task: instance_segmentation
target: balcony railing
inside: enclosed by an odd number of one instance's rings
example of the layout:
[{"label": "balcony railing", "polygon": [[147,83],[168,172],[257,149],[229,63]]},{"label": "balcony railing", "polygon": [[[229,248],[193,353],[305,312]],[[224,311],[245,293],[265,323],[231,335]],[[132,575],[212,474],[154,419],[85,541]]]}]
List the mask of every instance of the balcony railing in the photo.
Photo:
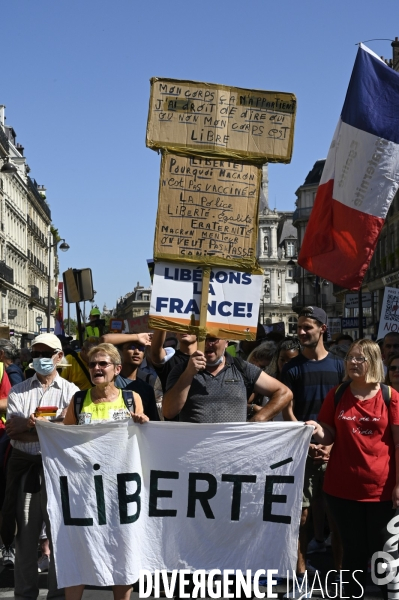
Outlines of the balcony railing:
[{"label": "balcony railing", "polygon": [[11,284],[14,284],[14,278],[13,269],[7,266],[4,261],[0,261],[0,278],[6,281]]},{"label": "balcony railing", "polygon": [[36,200],[50,220],[51,220],[51,213],[50,209],[48,205],[44,200],[39,193],[35,184],[36,184],[29,176],[28,179],[28,188],[32,193],[34,196]]},{"label": "balcony railing", "polygon": [[293,223],[294,225],[296,221],[301,220],[308,219],[312,210],[312,207],[306,207],[304,208],[298,208],[294,211],[293,216]]}]

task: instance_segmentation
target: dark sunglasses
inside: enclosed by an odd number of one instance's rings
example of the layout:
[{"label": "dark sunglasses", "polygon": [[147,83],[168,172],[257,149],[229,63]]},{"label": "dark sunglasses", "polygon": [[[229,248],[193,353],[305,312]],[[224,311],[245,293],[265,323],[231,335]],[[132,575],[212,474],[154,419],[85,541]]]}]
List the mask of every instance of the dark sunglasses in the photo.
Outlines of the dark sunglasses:
[{"label": "dark sunglasses", "polygon": [[115,364],[110,362],[108,362],[103,360],[101,361],[90,361],[88,364],[88,365],[90,369],[94,369],[97,365],[101,368],[105,368],[104,369],[111,365]]},{"label": "dark sunglasses", "polygon": [[130,350],[137,350],[141,352],[144,352],[145,350],[145,345],[141,344],[137,344],[133,343],[128,346],[129,351]]},{"label": "dark sunglasses", "polygon": [[34,349],[31,353],[31,355],[32,359],[41,357],[46,358],[52,358],[56,353],[60,352],[60,350],[46,351],[34,351]]},{"label": "dark sunglasses", "polygon": [[393,372],[393,371],[397,371],[398,370],[399,372],[399,366],[392,365],[388,367],[388,371]]}]

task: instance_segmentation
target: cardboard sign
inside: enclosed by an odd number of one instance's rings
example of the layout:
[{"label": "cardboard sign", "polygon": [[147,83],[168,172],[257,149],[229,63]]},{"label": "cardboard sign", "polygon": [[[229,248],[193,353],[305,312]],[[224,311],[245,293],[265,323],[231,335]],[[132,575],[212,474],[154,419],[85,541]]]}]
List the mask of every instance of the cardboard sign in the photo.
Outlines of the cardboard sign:
[{"label": "cardboard sign", "polygon": [[[345,296],[345,308],[359,308],[359,293],[347,293]],[[362,308],[371,308],[371,293],[362,293]]]},{"label": "cardboard sign", "polygon": [[258,204],[262,170],[257,166],[242,162],[187,156],[165,153],[162,159],[161,174],[154,254],[155,259],[166,259],[205,264],[219,264],[242,270],[250,270],[256,267],[256,250],[258,231]]},{"label": "cardboard sign", "polygon": [[379,325],[378,334],[377,338],[380,339],[390,332],[399,332],[399,289],[390,287],[386,287],[385,289]]},{"label": "cardboard sign", "polygon": [[[255,340],[256,336],[262,281],[263,276],[233,270],[220,267],[216,267],[211,271],[208,300],[208,307],[206,323],[206,332],[213,336],[225,339],[238,339]],[[190,331],[190,326],[198,326],[202,285],[202,269],[189,266],[181,267],[171,263],[160,262],[155,264],[155,269],[149,320],[150,326],[156,329],[166,329],[183,332]]]},{"label": "cardboard sign", "polygon": [[[0,326],[0,339],[10,339],[10,331],[9,326]],[[47,329],[46,330],[47,332]]]},{"label": "cardboard sign", "polygon": [[144,315],[131,319],[127,320],[128,330],[129,333],[146,333],[150,331],[149,322],[149,314]]},{"label": "cardboard sign", "polygon": [[146,141],[148,147],[155,149],[163,148],[191,153],[208,154],[260,161],[290,163],[292,155],[294,128],[296,109],[296,98],[294,94],[271,91],[260,91],[192,81],[151,78],[151,92]]},{"label": "cardboard sign", "polygon": [[109,332],[112,333],[121,333],[124,329],[124,321],[122,320],[115,319],[111,319],[109,323]]}]

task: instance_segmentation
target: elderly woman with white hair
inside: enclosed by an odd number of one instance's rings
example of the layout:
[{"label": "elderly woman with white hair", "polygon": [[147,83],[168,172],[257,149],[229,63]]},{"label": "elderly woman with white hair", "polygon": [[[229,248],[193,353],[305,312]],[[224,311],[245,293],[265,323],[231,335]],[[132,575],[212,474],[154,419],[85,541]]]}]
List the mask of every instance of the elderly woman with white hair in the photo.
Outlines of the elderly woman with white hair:
[{"label": "elderly woman with white hair", "polygon": [[19,365],[15,362],[20,356],[20,352],[18,348],[9,340],[5,339],[0,339],[0,360],[4,365],[5,370],[8,376],[11,386],[21,383],[25,379],[23,371]]}]

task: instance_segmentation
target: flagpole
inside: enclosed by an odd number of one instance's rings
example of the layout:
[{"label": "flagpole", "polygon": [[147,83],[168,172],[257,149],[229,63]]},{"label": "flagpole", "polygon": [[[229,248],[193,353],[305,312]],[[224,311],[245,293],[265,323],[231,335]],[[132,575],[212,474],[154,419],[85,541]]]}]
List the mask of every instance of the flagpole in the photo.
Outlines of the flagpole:
[{"label": "flagpole", "polygon": [[359,339],[362,339],[364,335],[363,328],[363,314],[362,293],[362,288],[360,288],[358,292],[359,317],[358,316],[359,322]]}]

